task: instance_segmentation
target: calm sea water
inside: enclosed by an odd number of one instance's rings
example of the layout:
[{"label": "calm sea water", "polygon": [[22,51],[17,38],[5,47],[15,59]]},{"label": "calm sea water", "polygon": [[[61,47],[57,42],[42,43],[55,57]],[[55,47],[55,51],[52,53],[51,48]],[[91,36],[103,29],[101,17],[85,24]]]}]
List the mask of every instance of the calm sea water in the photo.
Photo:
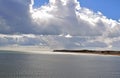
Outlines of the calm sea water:
[{"label": "calm sea water", "polygon": [[120,57],[118,56],[110,56],[92,55],[75,55],[53,54],[32,54],[26,53],[8,52],[2,52],[1,50],[0,55],[0,78],[120,78]]}]

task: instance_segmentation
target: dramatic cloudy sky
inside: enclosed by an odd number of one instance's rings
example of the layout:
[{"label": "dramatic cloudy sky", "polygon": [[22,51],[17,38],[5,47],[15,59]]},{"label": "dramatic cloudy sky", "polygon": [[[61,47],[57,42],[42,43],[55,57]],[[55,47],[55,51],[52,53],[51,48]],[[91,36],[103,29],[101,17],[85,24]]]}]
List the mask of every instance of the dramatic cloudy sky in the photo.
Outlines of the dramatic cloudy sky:
[{"label": "dramatic cloudy sky", "polygon": [[[119,1],[118,2],[108,1],[103,1],[94,0],[96,1],[88,0],[78,0],[80,1],[74,0],[44,0],[46,1],[40,0],[0,0],[0,46],[11,46],[9,45],[16,46],[48,46],[52,48],[79,49],[85,48],[94,49],[119,49],[120,45],[120,23],[119,16],[120,16],[119,12],[117,8]],[[101,4],[105,3],[104,4],[104,5]]]}]

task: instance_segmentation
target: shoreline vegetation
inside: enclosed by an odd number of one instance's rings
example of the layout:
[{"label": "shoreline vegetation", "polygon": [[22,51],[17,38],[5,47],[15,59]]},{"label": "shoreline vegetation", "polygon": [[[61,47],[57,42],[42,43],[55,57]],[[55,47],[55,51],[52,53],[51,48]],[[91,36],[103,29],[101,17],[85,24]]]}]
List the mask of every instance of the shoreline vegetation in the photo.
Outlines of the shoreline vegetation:
[{"label": "shoreline vegetation", "polygon": [[116,55],[120,56],[120,51],[116,51],[108,50],[53,50],[53,52],[57,52],[70,53],[82,53],[95,54],[108,55]]}]

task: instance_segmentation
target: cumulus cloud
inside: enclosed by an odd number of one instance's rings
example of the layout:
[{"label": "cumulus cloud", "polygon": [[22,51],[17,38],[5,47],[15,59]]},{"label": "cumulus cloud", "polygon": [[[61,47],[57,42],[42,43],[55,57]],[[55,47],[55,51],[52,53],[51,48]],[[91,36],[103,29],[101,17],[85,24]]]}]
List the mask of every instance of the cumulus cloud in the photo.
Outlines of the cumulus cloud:
[{"label": "cumulus cloud", "polygon": [[87,8],[81,7],[80,8],[80,3],[76,0],[49,0],[49,3],[38,8],[31,8],[31,12],[33,21],[38,24],[36,28],[38,29],[42,29],[44,31],[42,32],[57,34],[61,34],[61,33],[74,35],[81,36],[111,36],[113,37],[119,35],[120,22],[110,19],[106,18],[106,16],[105,16],[100,12],[95,13],[91,10]]},{"label": "cumulus cloud", "polygon": [[[91,10],[87,8],[81,7],[79,2],[76,0],[49,0],[49,3],[41,6],[38,8],[33,8],[34,2],[34,0],[24,0],[26,1],[20,0],[10,0],[12,1],[5,0],[1,0],[0,3],[0,17],[1,23],[0,21],[1,28],[0,33],[3,34],[12,34],[17,33],[28,34],[37,34],[52,35],[69,34],[75,36],[105,36],[114,37],[119,36],[120,22],[118,21],[106,18],[102,13],[98,11],[97,13],[96,13]],[[8,5],[9,4],[11,5]]]},{"label": "cumulus cloud", "polygon": [[[103,48],[107,49],[114,48],[120,46],[118,44],[120,40],[119,35],[120,37],[120,22],[115,20],[109,19],[100,12],[99,11],[96,13],[89,9],[84,7],[81,7],[79,2],[76,0],[49,0],[49,3],[41,6],[37,8],[33,8],[34,2],[34,0],[9,0],[11,1],[5,0],[0,0],[0,45],[22,45],[20,46],[27,45],[25,46],[34,45],[38,45],[36,46],[44,45],[49,46],[52,48],[63,48],[76,49],[88,47],[89,48]],[[13,34],[18,34],[16,35]]]}]

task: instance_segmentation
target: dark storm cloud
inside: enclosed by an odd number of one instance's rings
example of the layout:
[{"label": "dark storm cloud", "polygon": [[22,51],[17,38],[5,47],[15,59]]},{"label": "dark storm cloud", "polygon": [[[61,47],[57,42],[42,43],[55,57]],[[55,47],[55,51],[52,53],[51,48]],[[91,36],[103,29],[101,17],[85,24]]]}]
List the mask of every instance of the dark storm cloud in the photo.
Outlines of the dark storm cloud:
[{"label": "dark storm cloud", "polygon": [[6,25],[9,29],[6,30],[4,27],[0,32],[0,33],[4,34],[8,34],[21,33],[30,33],[31,31],[31,26],[32,28],[31,23],[29,11],[29,5],[31,1],[29,0],[0,0],[0,15],[1,19],[0,20],[4,20],[4,23],[6,24],[1,24],[1,26],[6,27]]}]

